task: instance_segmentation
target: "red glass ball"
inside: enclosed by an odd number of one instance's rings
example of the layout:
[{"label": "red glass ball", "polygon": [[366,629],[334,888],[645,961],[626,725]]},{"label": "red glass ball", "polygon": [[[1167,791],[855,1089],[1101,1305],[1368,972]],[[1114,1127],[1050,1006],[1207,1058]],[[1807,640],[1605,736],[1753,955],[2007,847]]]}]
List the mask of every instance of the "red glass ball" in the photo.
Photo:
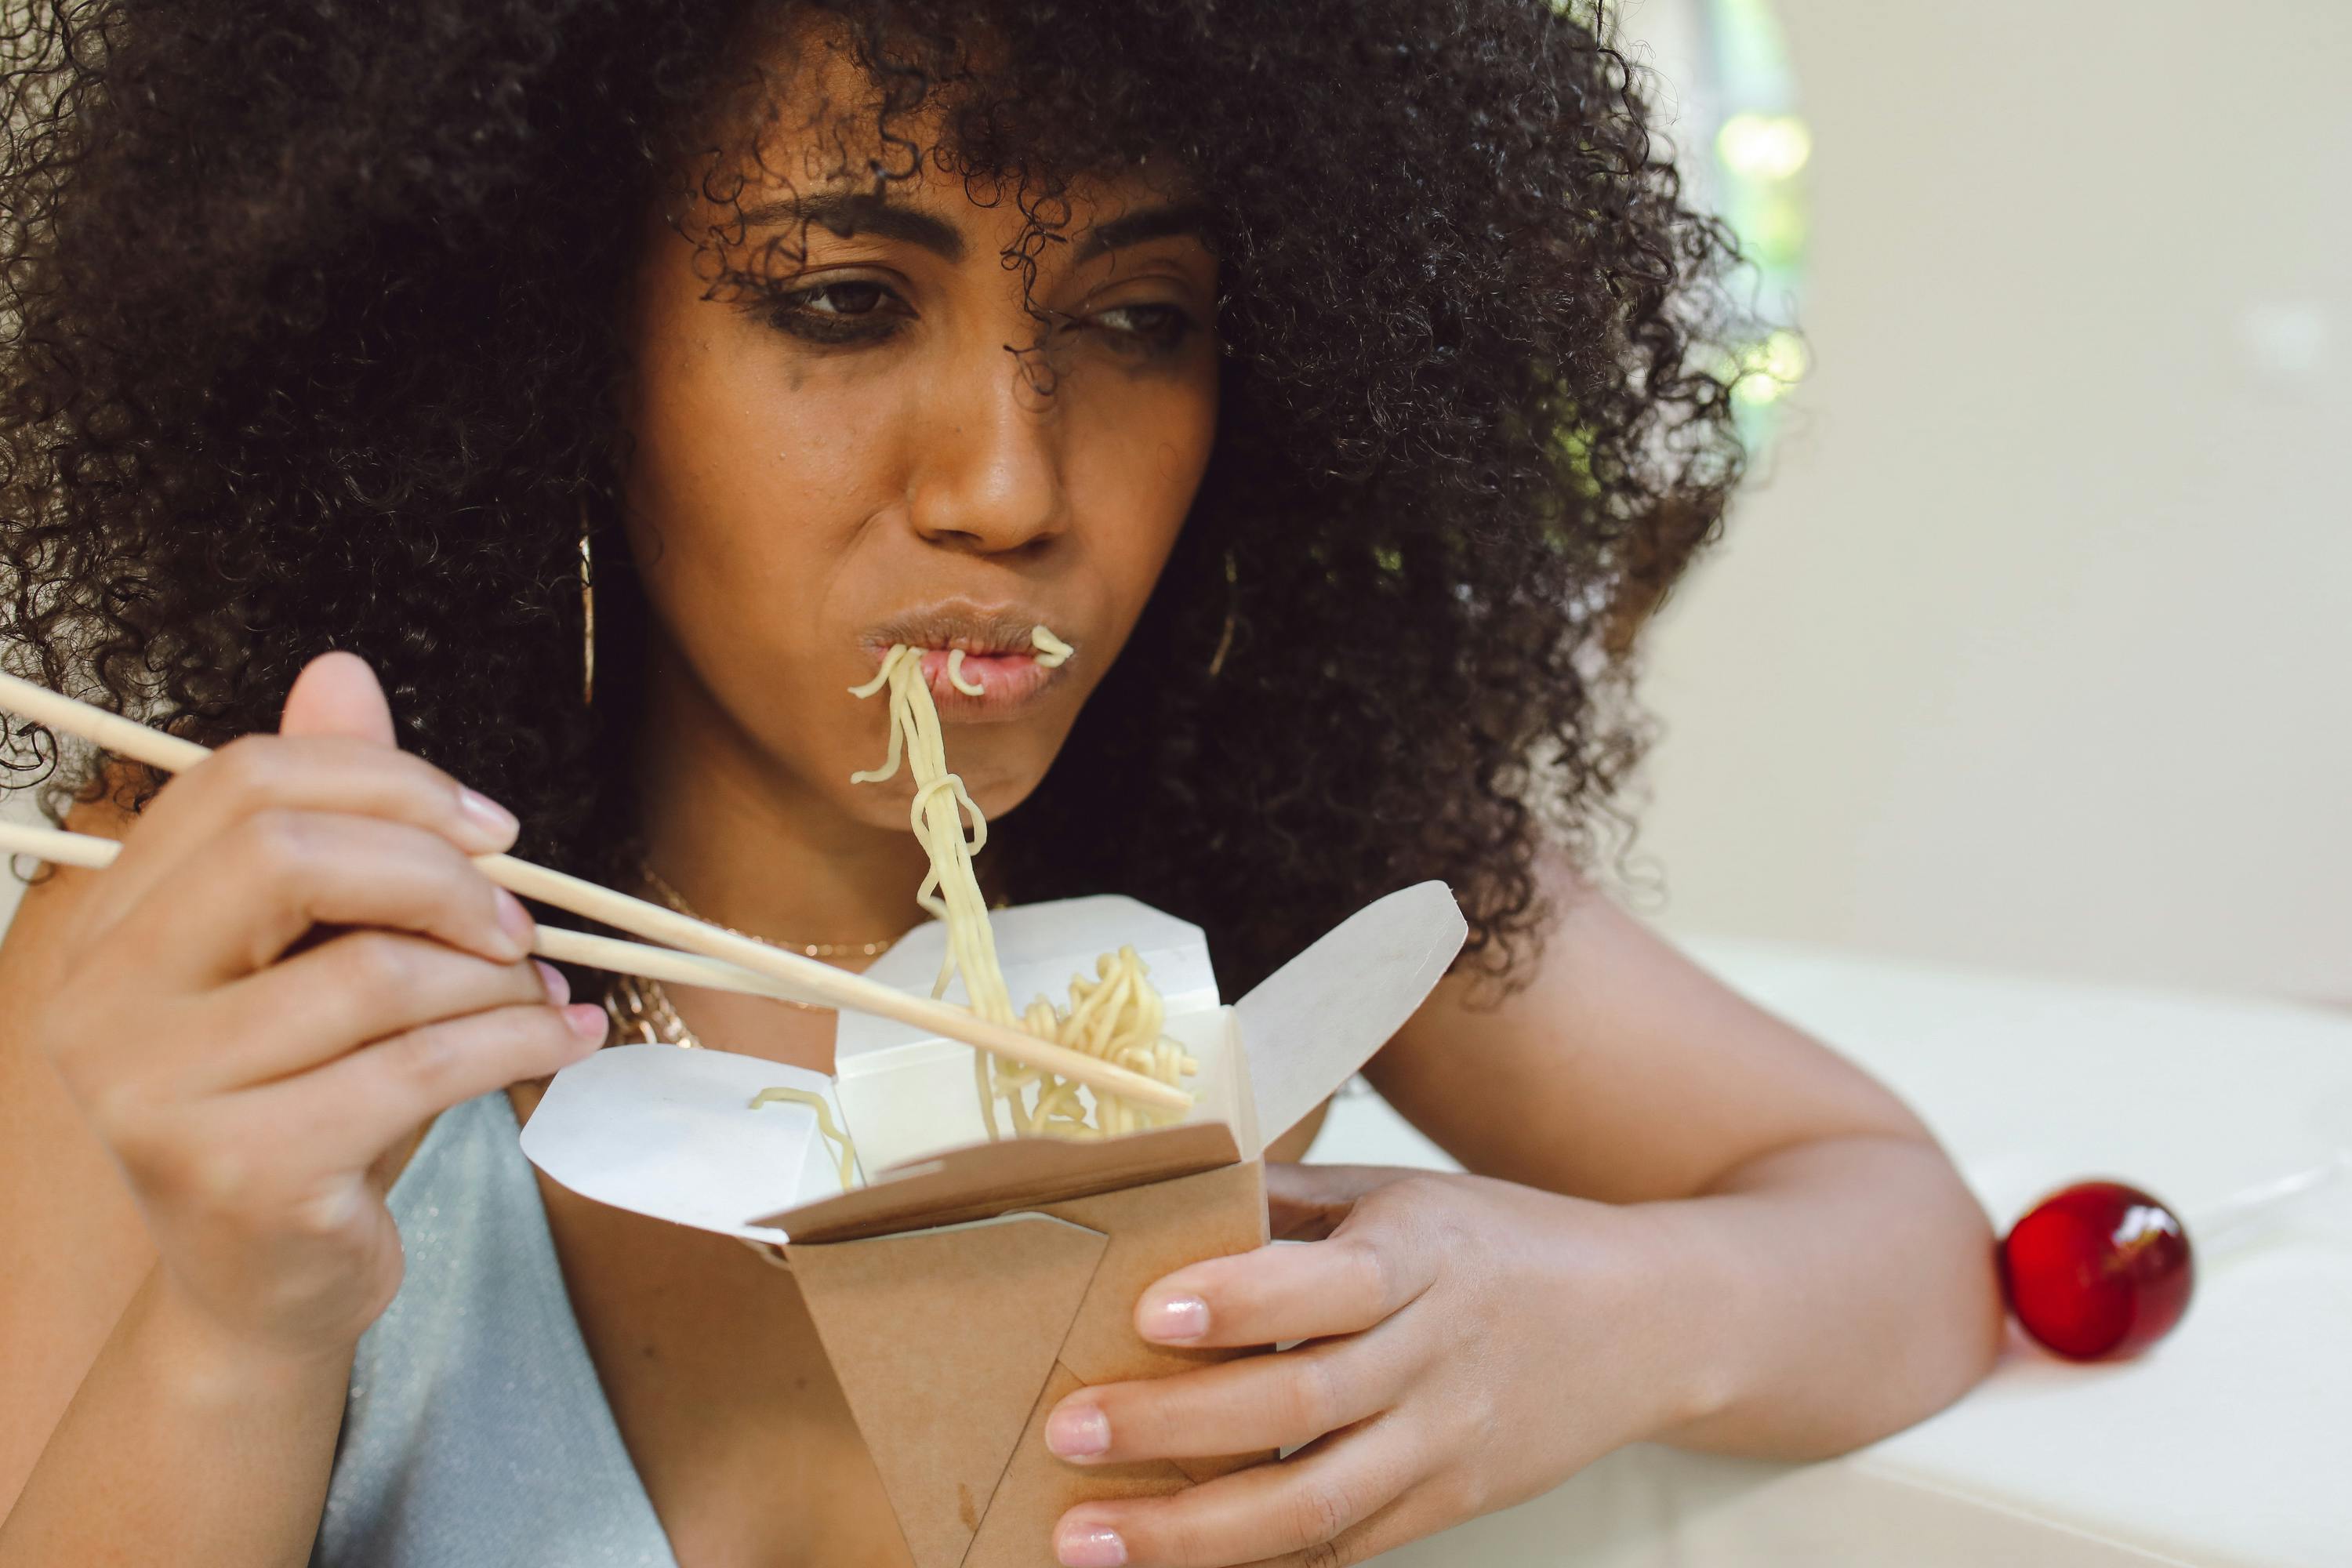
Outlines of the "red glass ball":
[{"label": "red glass ball", "polygon": [[2012,1226],[1999,1252],[2003,1289],[2011,1308],[2029,1334],[2060,1355],[2080,1360],[2135,1354],[2166,1334],[2184,1314],[2193,1289],[2193,1258],[2186,1229],[2170,1209],[2146,1193],[2120,1183],[2097,1181],[2072,1184],[2042,1200]]}]

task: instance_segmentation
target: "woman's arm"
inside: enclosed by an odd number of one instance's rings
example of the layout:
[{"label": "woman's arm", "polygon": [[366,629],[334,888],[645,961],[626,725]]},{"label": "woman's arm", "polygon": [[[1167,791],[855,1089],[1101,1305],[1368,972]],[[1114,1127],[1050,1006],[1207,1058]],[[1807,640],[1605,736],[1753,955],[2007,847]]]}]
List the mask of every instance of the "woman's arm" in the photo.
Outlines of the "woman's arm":
[{"label": "woman's arm", "polygon": [[[229,1526],[214,1561],[296,1566],[308,1560],[348,1377],[348,1355],[300,1366],[243,1352],[187,1310],[155,1268],[156,1253],[121,1173],[19,1021],[28,1014],[20,1005],[0,1026],[0,1250],[13,1261],[0,1279],[0,1563],[127,1563],[149,1549],[173,1562],[205,1561],[208,1514]],[[101,874],[63,868],[26,893],[0,946],[0,994],[26,999],[59,984],[79,904]],[[74,831],[120,838],[133,820],[105,806],[80,806],[67,822]],[[44,1484],[26,1495],[38,1460]]]},{"label": "woman's arm", "polygon": [[1477,1175],[1317,1166],[1269,1167],[1277,1236],[1322,1240],[1197,1264],[1156,1282],[1137,1304],[1136,1329],[1148,1340],[1195,1347],[1297,1346],[1155,1381],[1089,1387],[1065,1399],[1047,1423],[1047,1446],[1074,1463],[1100,1464],[1295,1447],[1291,1457],[1160,1498],[1080,1505],[1060,1521],[1054,1546],[1064,1563],[1194,1568],[1278,1563],[1335,1568],[1542,1491],[1616,1447],[1648,1438],[1790,1458],[1836,1453],[1913,1422],[1960,1394],[1989,1367],[2000,1341],[2000,1308],[1986,1220],[1926,1131],[1889,1093],[1813,1041],[1740,1000],[1555,865],[1549,872],[1558,917],[1538,973],[1497,1008],[1475,1005],[1472,982],[1444,984],[1368,1070],[1394,1105]]},{"label": "woman's arm", "polygon": [[1985,1373],[2000,1346],[2001,1321],[1991,1237],[1984,1215],[1924,1126],[1887,1089],[1811,1038],[1739,997],[1555,863],[1546,879],[1557,921],[1532,984],[1496,1008],[1477,1008],[1463,981],[1450,979],[1370,1066],[1367,1076],[1396,1109],[1471,1171],[1558,1194],[1646,1207],[1675,1278],[1657,1282],[1715,1307],[1691,1320],[1688,1351],[1706,1415],[1663,1436],[1694,1445],[1786,1457],[1841,1451],[1908,1425],[1956,1398]]},{"label": "woman's arm", "polygon": [[0,1564],[173,1563],[300,1568],[311,1554],[350,1374],[351,1347],[303,1355],[225,1335],[157,1270],[138,1291],[89,1370],[0,1530]]},{"label": "woman's arm", "polygon": [[[79,1114],[60,1080],[24,1028],[29,999],[57,987],[65,964],[60,942],[77,901],[97,873],[62,868],[25,891],[0,949],[0,1255],[9,1261],[0,1268],[0,1520],[6,1517],[51,1432],[156,1258],[132,1197],[104,1146]],[[119,838],[124,821],[111,812],[85,805],[66,819],[68,828]]]}]

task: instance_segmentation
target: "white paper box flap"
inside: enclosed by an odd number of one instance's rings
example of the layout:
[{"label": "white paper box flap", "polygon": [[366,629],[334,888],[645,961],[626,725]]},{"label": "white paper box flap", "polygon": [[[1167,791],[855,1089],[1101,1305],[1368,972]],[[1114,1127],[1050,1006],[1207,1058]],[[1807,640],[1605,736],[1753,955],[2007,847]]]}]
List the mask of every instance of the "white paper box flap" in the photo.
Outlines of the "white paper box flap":
[{"label": "white paper box flap", "polygon": [[671,1222],[754,1240],[782,1241],[784,1233],[746,1222],[841,1193],[837,1159],[806,1106],[777,1102],[752,1110],[751,1100],[762,1089],[786,1087],[812,1091],[833,1102],[830,1079],[821,1074],[735,1053],[659,1045],[610,1047],[558,1074],[521,1133],[522,1151],[550,1179],[593,1201]]},{"label": "white paper box flap", "polygon": [[1386,896],[1359,911],[1284,965],[1235,1005],[1234,1011],[1254,1089],[1259,1133],[1270,1142],[1301,1121],[1358,1070],[1408,1020],[1448,969],[1466,938],[1467,925],[1446,883],[1433,879]]}]

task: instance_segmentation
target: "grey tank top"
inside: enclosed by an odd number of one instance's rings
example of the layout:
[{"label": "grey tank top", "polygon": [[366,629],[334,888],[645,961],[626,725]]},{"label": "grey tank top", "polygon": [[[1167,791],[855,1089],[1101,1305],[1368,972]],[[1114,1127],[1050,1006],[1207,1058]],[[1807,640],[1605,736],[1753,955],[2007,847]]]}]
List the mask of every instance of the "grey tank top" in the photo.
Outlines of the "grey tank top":
[{"label": "grey tank top", "polygon": [[671,1549],[623,1443],[572,1310],[531,1167],[520,1151],[518,1125],[503,1091],[458,1104],[437,1118],[388,1195],[405,1253],[405,1275],[394,1302],[360,1340],[312,1568],[677,1568]]}]

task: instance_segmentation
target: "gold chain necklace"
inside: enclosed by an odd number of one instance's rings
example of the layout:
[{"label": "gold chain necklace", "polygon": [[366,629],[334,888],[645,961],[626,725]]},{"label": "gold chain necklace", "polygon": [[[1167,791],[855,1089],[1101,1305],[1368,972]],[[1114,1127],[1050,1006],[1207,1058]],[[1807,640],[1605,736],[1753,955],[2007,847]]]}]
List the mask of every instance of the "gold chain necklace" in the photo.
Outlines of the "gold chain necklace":
[{"label": "gold chain necklace", "polygon": [[[674,1045],[685,1048],[701,1048],[702,1043],[682,1019],[660,982],[647,977],[614,973],[607,983],[602,1000],[619,1043]],[[895,938],[862,943],[781,943],[730,927],[719,928],[772,947],[796,952],[812,958],[852,955],[875,958],[895,944]],[[692,908],[679,892],[654,869],[644,852],[637,852],[635,868],[646,886],[672,910],[708,924],[717,924]],[[803,1010],[830,1011],[816,1005],[776,997],[787,1005]]]},{"label": "gold chain necklace", "polygon": [[[846,956],[875,957],[888,950],[897,941],[896,937],[861,943],[784,943],[722,926],[732,934],[746,935],[769,946],[796,951],[811,958]],[[637,857],[636,868],[642,879],[662,902],[677,912],[707,924],[719,924],[693,909],[672,885],[658,874],[641,852]]]}]

